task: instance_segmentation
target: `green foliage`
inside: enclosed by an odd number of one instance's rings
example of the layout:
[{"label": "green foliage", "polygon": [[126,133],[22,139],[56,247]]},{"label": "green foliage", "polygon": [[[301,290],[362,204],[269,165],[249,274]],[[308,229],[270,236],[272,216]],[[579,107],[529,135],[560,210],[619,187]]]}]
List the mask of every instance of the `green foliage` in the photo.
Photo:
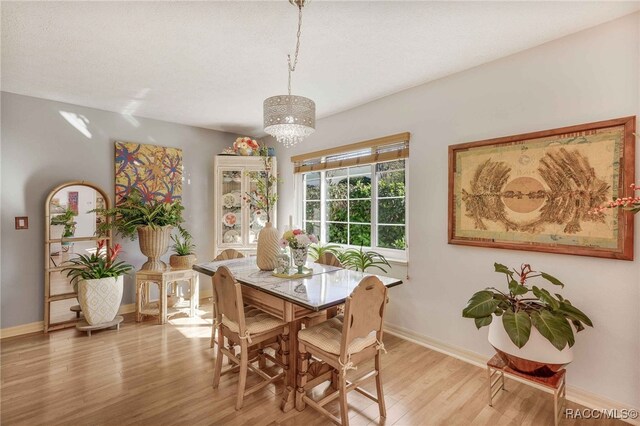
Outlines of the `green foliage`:
[{"label": "green foliage", "polygon": [[352,247],[338,253],[337,256],[340,261],[346,268],[353,269],[357,271],[365,271],[370,268],[376,268],[386,273],[388,271],[381,266],[391,267],[389,263],[383,255],[374,251],[365,250],[361,247],[358,249]]},{"label": "green foliage", "polygon": [[51,217],[50,224],[53,225],[63,225],[64,227],[62,237],[65,238],[73,237],[76,228],[75,216],[74,212],[70,209],[68,209],[62,214],[57,215]]},{"label": "green foliage", "polygon": [[118,235],[133,240],[136,238],[136,234],[138,227],[145,226],[156,228],[167,226],[179,226],[183,221],[182,213],[184,208],[180,202],[164,203],[159,201],[155,201],[148,203],[144,202],[141,194],[137,191],[132,191],[130,195],[126,198],[120,206],[110,209],[97,209],[90,211],[112,219],[99,225],[96,232],[99,235],[104,235],[107,230],[114,229]]},{"label": "green foliage", "polygon": [[263,156],[265,171],[246,172],[251,180],[255,182],[256,188],[253,192],[247,192],[244,198],[247,203],[255,209],[264,210],[267,216],[267,221],[271,222],[271,213],[278,200],[277,187],[279,180],[276,176],[272,174],[272,167],[273,157]]},{"label": "green foliage", "polygon": [[93,253],[89,255],[79,255],[78,257],[65,262],[66,267],[60,272],[67,272],[67,277],[70,277],[75,291],[77,292],[77,284],[79,280],[97,279],[111,277],[117,277],[125,274],[132,270],[132,266],[121,261],[117,261],[117,257],[120,252],[121,248],[118,243],[106,253],[103,251],[104,241],[99,242],[97,250]]},{"label": "green foliage", "polygon": [[502,316],[502,322],[505,330],[514,344],[520,348],[526,344],[530,337],[531,325],[535,328],[560,351],[567,345],[573,346],[575,340],[572,325],[577,332],[583,330],[585,325],[593,327],[592,321],[581,311],[572,305],[570,301],[558,294],[552,295],[548,290],[535,286],[528,286],[527,281],[532,278],[539,277],[556,286],[565,287],[562,282],[548,273],[533,271],[528,264],[522,265],[519,271],[495,262],[494,267],[496,273],[504,274],[507,282],[508,292],[503,292],[493,287],[476,292],[467,303],[461,314],[466,318],[473,318],[478,329],[492,322],[492,315]]},{"label": "green foliage", "polygon": [[329,252],[337,256],[341,249],[339,245],[328,243],[330,244],[324,244],[319,243],[315,244],[311,244],[309,247],[309,254],[313,260],[316,260],[325,253]]},{"label": "green foliage", "polygon": [[172,246],[172,248],[176,254],[180,256],[184,256],[194,254],[195,247],[192,236],[186,229],[181,226],[178,226],[178,235],[172,235],[171,238],[174,243]]}]

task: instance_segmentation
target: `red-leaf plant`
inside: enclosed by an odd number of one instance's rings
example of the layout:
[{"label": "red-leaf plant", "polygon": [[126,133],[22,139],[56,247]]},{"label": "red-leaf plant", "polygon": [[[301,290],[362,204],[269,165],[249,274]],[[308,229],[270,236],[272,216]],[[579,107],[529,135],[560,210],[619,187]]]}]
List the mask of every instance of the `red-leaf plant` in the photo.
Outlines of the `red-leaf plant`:
[{"label": "red-leaf plant", "polygon": [[79,256],[64,263],[67,265],[61,272],[67,272],[67,277],[71,277],[71,281],[76,292],[77,290],[77,283],[81,280],[97,279],[111,277],[117,277],[125,274],[132,270],[132,266],[122,261],[117,261],[117,258],[123,248],[118,244],[105,251],[106,240],[99,240],[96,251],[88,255],[77,255]]}]

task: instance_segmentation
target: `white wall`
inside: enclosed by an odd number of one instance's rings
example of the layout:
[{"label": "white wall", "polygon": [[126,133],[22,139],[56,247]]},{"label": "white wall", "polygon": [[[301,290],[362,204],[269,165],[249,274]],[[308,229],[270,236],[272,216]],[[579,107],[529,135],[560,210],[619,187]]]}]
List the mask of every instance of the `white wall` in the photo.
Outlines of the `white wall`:
[{"label": "white wall", "polygon": [[[213,157],[227,146],[231,145],[236,136],[231,134],[154,120],[127,116],[115,113],[2,92],[1,113],[2,126],[1,133],[1,231],[2,235],[1,284],[1,329],[43,320],[44,268],[43,249],[45,199],[52,189],[62,183],[75,180],[86,180],[99,185],[113,200],[114,186],[114,140],[122,140],[182,148],[184,169],[183,197],[186,225],[193,234],[199,259],[211,260],[213,251]],[[123,243],[125,252],[122,259],[139,268],[145,260],[139,250],[138,241],[115,241]],[[126,280],[123,303],[132,303],[136,294],[131,277]],[[14,216],[29,216],[29,230],[14,230]],[[61,112],[80,123],[84,123],[91,136],[87,137],[65,119]],[[210,289],[210,283],[204,279],[201,283],[203,290]]]},{"label": "white wall", "polygon": [[[412,133],[409,179],[410,219],[409,280],[392,290],[387,322],[454,346],[488,356],[493,352],[486,339],[487,330],[477,331],[472,321],[461,318],[461,310],[472,293],[492,283],[503,284],[492,270],[494,261],[515,266],[525,262],[560,278],[567,284],[563,293],[592,318],[596,328],[578,334],[575,350],[575,360],[569,367],[568,384],[628,405],[640,408],[640,251],[636,241],[636,260],[632,262],[574,256],[447,245],[447,145],[639,114],[640,13],[632,15],[476,68],[389,96],[348,111],[318,121],[315,135],[290,150],[278,149],[280,173],[283,179],[280,194],[289,194],[294,190],[290,156],[329,147],[406,131]],[[280,197],[279,212],[281,230],[294,208],[294,201],[289,197]],[[640,240],[640,225],[634,237]]]}]

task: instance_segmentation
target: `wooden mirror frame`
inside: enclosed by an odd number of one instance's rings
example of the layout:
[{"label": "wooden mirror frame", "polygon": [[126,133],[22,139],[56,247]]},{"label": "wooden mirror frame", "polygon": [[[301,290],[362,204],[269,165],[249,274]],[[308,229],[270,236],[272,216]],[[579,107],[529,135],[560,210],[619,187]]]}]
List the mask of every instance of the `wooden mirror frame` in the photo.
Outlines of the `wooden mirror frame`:
[{"label": "wooden mirror frame", "polygon": [[[50,316],[51,311],[50,306],[52,302],[76,298],[77,294],[74,292],[52,295],[50,295],[50,274],[61,271],[65,266],[52,266],[50,260],[51,248],[51,244],[66,242],[93,241],[106,240],[107,251],[110,247],[112,238],[111,230],[107,231],[105,235],[99,237],[95,235],[86,237],[77,237],[52,239],[50,234],[51,228],[51,211],[50,206],[52,200],[57,193],[63,189],[72,186],[85,186],[94,190],[103,197],[107,209],[111,209],[111,201],[107,193],[95,184],[85,181],[70,181],[57,186],[48,195],[45,202],[45,229],[44,248],[45,272],[44,295],[44,332],[70,327],[75,325],[79,318],[79,311],[76,311],[77,315],[75,319],[52,323]],[[107,217],[104,219],[108,222],[110,219]]]}]

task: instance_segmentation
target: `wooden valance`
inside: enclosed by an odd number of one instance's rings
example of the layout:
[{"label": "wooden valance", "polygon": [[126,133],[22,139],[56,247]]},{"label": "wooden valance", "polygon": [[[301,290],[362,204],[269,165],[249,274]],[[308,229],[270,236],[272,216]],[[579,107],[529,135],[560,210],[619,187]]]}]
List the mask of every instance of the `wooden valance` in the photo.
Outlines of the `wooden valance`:
[{"label": "wooden valance", "polygon": [[409,157],[409,148],[410,132],[406,132],[397,134],[327,149],[299,155],[291,157],[291,160],[294,164],[294,173],[300,173],[332,169],[362,165],[407,158]]}]

